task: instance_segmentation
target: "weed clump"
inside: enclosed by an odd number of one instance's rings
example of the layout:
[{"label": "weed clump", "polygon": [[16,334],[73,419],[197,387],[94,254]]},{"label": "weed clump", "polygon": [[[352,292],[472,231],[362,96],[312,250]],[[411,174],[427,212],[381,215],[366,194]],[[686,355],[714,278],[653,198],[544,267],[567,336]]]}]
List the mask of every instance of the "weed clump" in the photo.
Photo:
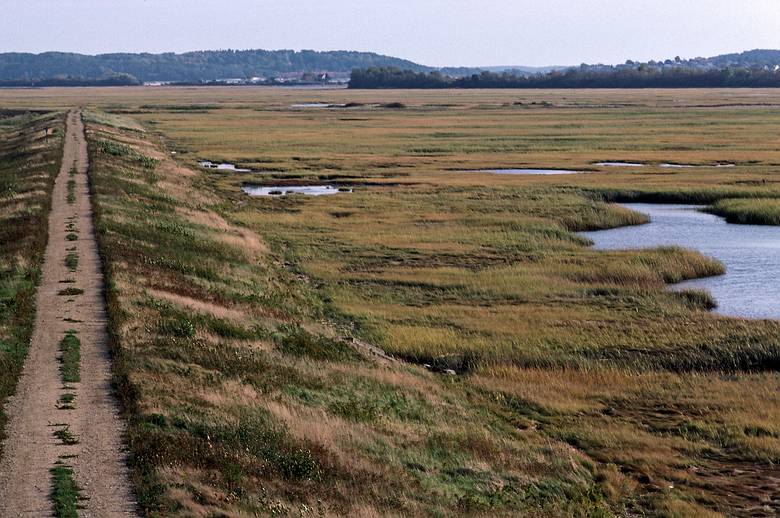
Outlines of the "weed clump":
[{"label": "weed clump", "polygon": [[65,265],[71,272],[75,272],[77,270],[79,262],[78,254],[74,252],[69,252],[66,256],[65,261]]},{"label": "weed clump", "polygon": [[170,318],[163,321],[160,326],[160,332],[165,335],[169,335],[180,338],[191,338],[195,336],[196,330],[195,324],[187,318],[183,317],[176,318]]},{"label": "weed clump", "polygon": [[75,405],[76,395],[72,393],[65,393],[58,398],[57,404],[57,408],[61,410],[71,410],[75,409]]},{"label": "weed clump", "polygon": [[80,381],[80,341],[73,330],[69,330],[61,341],[60,346],[61,357],[60,360],[60,372],[64,383],[72,383]]},{"label": "weed clump", "polygon": [[52,475],[52,485],[51,498],[54,509],[54,515],[58,518],[78,518],[78,505],[80,489],[76,483],[73,470],[72,468],[61,461],[57,461],[54,467],[50,471]]},{"label": "weed clump", "polygon": [[76,195],[75,190],[76,184],[75,180],[70,179],[67,183],[67,204],[74,204],[76,199]]},{"label": "weed clump", "polygon": [[84,290],[79,288],[68,287],[58,292],[58,295],[63,296],[71,296],[82,295],[84,292]]},{"label": "weed clump", "polygon": [[322,336],[313,335],[296,326],[284,326],[274,336],[279,350],[286,354],[320,360],[341,361],[358,359],[357,353],[351,347],[340,341],[333,340]]},{"label": "weed clump", "polygon": [[75,445],[79,443],[78,439],[70,430],[69,425],[54,425],[57,426],[62,426],[53,432],[53,434],[56,438],[60,440],[63,445]]}]

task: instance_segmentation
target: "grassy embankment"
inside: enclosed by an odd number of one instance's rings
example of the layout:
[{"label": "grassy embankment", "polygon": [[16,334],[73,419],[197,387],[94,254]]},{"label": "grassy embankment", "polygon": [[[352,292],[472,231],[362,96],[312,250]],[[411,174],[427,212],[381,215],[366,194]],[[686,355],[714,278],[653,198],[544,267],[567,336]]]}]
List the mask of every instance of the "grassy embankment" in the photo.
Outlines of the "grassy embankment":
[{"label": "grassy embankment", "polygon": [[61,114],[37,114],[10,111],[0,113],[0,439],[2,439],[6,419],[1,405],[14,390],[27,352],[34,319],[35,291],[47,238],[47,220],[54,180],[59,169],[64,131],[64,120]]},{"label": "grassy embankment", "polygon": [[526,509],[553,516],[609,507],[595,480],[597,469],[563,443],[529,431],[521,432],[491,409],[495,403],[419,369],[367,358],[321,322],[326,306],[303,276],[289,271],[254,232],[229,224],[217,211],[225,204],[217,197],[192,185],[197,177],[141,141],[139,133],[120,134],[107,126],[88,125],[100,245],[106,264],[109,286],[108,296],[118,387],[129,412],[132,465],[141,503],[149,513],[351,513],[446,514],[454,508],[462,511]]},{"label": "grassy embankment", "polygon": [[[121,384],[130,415],[134,470],[145,507],[163,512],[270,512],[277,510],[410,514],[460,512],[551,514],[737,514],[758,503],[771,516],[780,449],[777,323],[719,318],[708,313],[706,296],[666,292],[665,282],[720,272],[720,266],[692,252],[677,249],[597,253],[571,231],[642,222],[638,216],[600,201],[606,196],[654,196],[692,202],[695,197],[777,197],[774,179],[776,114],[741,92],[716,104],[709,93],[680,92],[686,103],[673,108],[647,92],[613,95],[623,103],[556,98],[548,104],[515,104],[474,92],[445,107],[445,94],[372,93],[402,97],[406,110],[365,107],[314,112],[287,109],[290,95],[345,97],[353,93],[262,93],[254,100],[229,92],[213,107],[173,110],[171,104],[121,108],[160,129],[169,149],[143,143],[153,137],[109,126],[90,125],[101,243],[111,284],[109,300]],[[709,164],[734,161],[736,168],[612,170],[573,177],[528,178],[456,173],[450,169],[525,165],[592,169],[600,159]],[[323,198],[247,199],[237,189],[245,181],[300,182],[331,180],[355,187],[356,193]],[[440,376],[412,366],[367,359],[347,345],[352,337],[370,341],[409,361],[456,368],[461,377]],[[189,171],[170,161],[169,150],[191,163],[190,157],[229,160],[269,171],[260,175]],[[112,140],[137,147],[112,154],[99,142]],[[101,115],[102,123],[131,126]]]},{"label": "grassy embankment", "polygon": [[714,214],[724,217],[728,223],[743,224],[774,225],[780,225],[780,200],[776,199],[727,199],[719,200],[712,205],[708,210]]}]

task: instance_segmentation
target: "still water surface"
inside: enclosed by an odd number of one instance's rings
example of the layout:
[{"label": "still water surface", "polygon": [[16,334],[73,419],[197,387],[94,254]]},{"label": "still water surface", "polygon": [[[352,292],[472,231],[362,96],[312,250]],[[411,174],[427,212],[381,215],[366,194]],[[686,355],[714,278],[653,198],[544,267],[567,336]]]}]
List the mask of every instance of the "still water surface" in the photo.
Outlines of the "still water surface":
[{"label": "still water surface", "polygon": [[616,162],[611,161],[607,162],[598,162],[593,165],[599,166],[614,167],[644,167],[646,164],[635,162]]},{"label": "still water surface", "polygon": [[329,185],[286,186],[262,186],[246,185],[242,187],[242,191],[252,196],[281,196],[289,194],[301,194],[313,196],[332,195],[342,193],[348,193],[353,191],[351,189],[334,187]]},{"label": "still water surface", "polygon": [[719,304],[717,312],[725,315],[752,318],[780,319],[780,226],[740,225],[729,224],[722,218],[698,211],[702,207],[690,205],[623,204],[627,208],[647,214],[651,219],[650,224],[600,231],[580,233],[594,241],[596,249],[632,249],[674,245],[697,250],[722,262],[727,270],[726,275],[688,281],[675,285],[673,289],[704,289],[710,291]]},{"label": "still water surface", "polygon": [[535,169],[537,168],[530,169],[526,168],[524,169],[496,169],[474,170],[466,171],[464,172],[479,173],[486,173],[512,175],[561,175],[580,174],[584,172],[582,171],[557,169]]},{"label": "still water surface", "polygon": [[210,161],[202,161],[198,164],[205,168],[210,169],[225,170],[237,172],[251,172],[251,169],[237,168],[234,164],[226,163],[214,163]]}]

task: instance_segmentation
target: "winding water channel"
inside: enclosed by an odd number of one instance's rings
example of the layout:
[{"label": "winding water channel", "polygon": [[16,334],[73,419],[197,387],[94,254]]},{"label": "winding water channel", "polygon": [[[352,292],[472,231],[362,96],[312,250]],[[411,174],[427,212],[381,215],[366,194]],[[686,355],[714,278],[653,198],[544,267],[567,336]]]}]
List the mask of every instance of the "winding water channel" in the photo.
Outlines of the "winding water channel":
[{"label": "winding water channel", "polygon": [[723,218],[700,212],[701,207],[692,205],[624,204],[627,208],[647,214],[652,221],[645,225],[582,233],[580,234],[593,240],[595,248],[605,250],[646,248],[674,245],[697,250],[706,255],[720,260],[727,269],[726,275],[688,281],[675,285],[674,289],[691,288],[706,289],[712,293],[719,305],[716,311],[722,315],[763,319],[780,319],[780,227],[768,226],[727,224]]}]

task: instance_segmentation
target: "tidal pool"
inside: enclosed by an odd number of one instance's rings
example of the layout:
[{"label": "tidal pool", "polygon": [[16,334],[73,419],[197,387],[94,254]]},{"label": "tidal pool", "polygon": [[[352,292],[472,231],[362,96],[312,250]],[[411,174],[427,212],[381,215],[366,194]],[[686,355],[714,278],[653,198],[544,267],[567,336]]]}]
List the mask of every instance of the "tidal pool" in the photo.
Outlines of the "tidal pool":
[{"label": "tidal pool", "polygon": [[535,169],[496,169],[474,170],[465,171],[465,172],[478,173],[506,174],[507,175],[561,175],[580,174],[584,172],[582,171],[555,169]]},{"label": "tidal pool", "polygon": [[237,168],[234,164],[226,163],[214,163],[210,161],[202,161],[198,164],[204,168],[222,170],[226,170],[238,172],[252,172],[248,169]]},{"label": "tidal pool", "polygon": [[335,187],[330,185],[287,186],[259,186],[247,185],[242,187],[242,191],[252,196],[283,196],[289,194],[301,194],[313,196],[332,195],[340,193],[351,193],[353,189]]},{"label": "tidal pool", "polygon": [[674,245],[697,250],[724,263],[727,271],[725,275],[687,281],[674,285],[671,289],[687,289],[691,288],[708,290],[718,302],[717,313],[730,316],[763,319],[780,319],[780,227],[727,224],[723,218],[701,212],[702,206],[645,204],[623,204],[629,209],[647,214],[652,220],[648,224],[607,230],[580,233],[594,242],[595,248],[605,250],[647,248]]},{"label": "tidal pool", "polygon": [[332,105],[329,103],[324,103],[315,102],[311,103],[304,103],[292,104],[291,107],[300,109],[311,108],[330,108]]},{"label": "tidal pool", "polygon": [[597,166],[616,167],[643,167],[646,165],[642,163],[632,162],[613,162],[610,161],[606,162],[600,162],[593,164]]},{"label": "tidal pool", "polygon": [[727,163],[709,164],[700,165],[690,164],[668,163],[661,163],[658,167],[665,168],[705,168],[709,167],[720,168],[728,168],[735,167],[735,164]]}]

